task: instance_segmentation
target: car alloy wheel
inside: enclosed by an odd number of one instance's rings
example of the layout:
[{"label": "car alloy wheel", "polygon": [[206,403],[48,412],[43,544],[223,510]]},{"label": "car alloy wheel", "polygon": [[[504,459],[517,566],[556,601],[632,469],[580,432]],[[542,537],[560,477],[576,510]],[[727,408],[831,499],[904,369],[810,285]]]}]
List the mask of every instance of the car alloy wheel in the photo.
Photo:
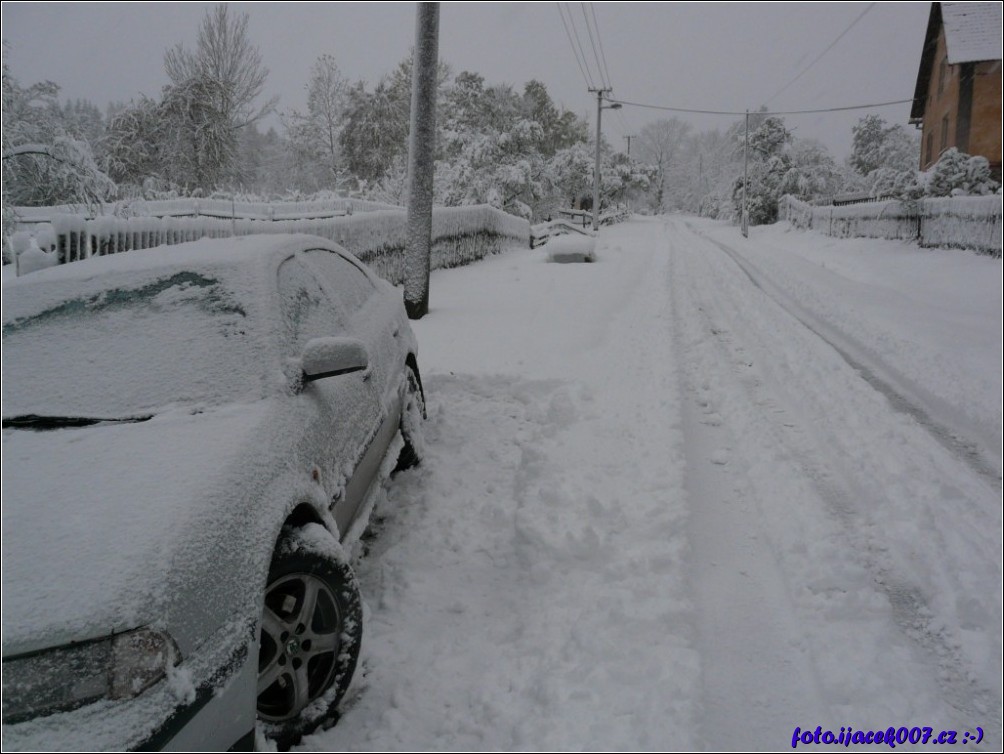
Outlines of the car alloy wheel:
[{"label": "car alloy wheel", "polygon": [[310,536],[303,536],[304,530],[289,530],[277,548],[265,593],[260,633],[257,696],[257,713],[265,732],[281,749],[295,744],[301,736],[336,720],[335,711],[351,680],[360,650],[362,627],[362,607],[356,580],[349,566],[333,554],[338,543],[320,525],[310,525]]},{"label": "car alloy wheel", "polygon": [[327,582],[311,574],[294,574],[272,583],[266,593],[259,656],[258,712],[263,719],[280,723],[293,718],[329,687],[336,668],[342,621],[337,601]]}]

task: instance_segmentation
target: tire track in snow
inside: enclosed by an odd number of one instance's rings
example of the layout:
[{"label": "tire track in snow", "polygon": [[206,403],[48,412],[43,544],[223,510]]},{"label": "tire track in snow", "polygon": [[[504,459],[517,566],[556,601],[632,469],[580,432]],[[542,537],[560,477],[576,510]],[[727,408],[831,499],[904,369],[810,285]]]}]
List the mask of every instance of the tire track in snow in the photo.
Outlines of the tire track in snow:
[{"label": "tire track in snow", "polygon": [[[892,385],[893,381],[902,384],[907,381],[890,366],[873,356],[874,365],[866,364],[864,360],[854,355],[866,352],[864,347],[811,315],[807,310],[766,279],[752,264],[731,247],[701,233],[693,225],[686,223],[688,229],[706,241],[716,246],[734,262],[754,286],[766,295],[809,330],[832,347],[865,381],[886,398],[893,409],[910,417],[931,434],[933,438],[991,484],[999,493],[1002,488],[1002,476],[986,459],[978,444],[963,437],[944,423],[932,418],[936,412],[922,405],[915,399],[909,398]],[[881,374],[892,375],[892,381],[878,375]],[[928,402],[936,402],[929,397]]]},{"label": "tire track in snow", "polygon": [[[797,467],[847,536],[842,539],[864,545],[847,554],[858,559],[871,575],[872,586],[885,596],[894,624],[918,651],[921,665],[928,665],[927,675],[933,680],[946,704],[970,727],[982,719],[991,741],[1000,742],[1000,693],[984,683],[959,644],[960,630],[944,624],[937,608],[931,603],[930,587],[927,594],[903,568],[905,564],[888,555],[883,542],[862,526],[860,501],[875,497],[876,490],[865,487],[853,457],[819,446],[812,435],[771,415],[774,411],[761,411],[759,426]],[[890,401],[889,387],[818,331],[822,328],[805,321],[812,318],[803,312],[801,317],[770,293],[770,285],[746,268],[734,250],[704,236],[687,224],[696,241],[719,249],[749,283],[804,331],[834,350],[872,388],[880,392],[892,410],[916,420],[916,411],[903,409],[911,404],[902,397]],[[981,461],[974,463],[974,455],[960,450],[945,431],[932,430],[933,422],[919,422],[926,432],[968,468],[982,484],[999,489],[999,477]],[[938,526],[924,530],[932,557],[959,547]],[[756,378],[742,381],[751,405],[765,405],[765,389]],[[705,326],[717,337],[723,334],[721,307],[715,307],[717,320],[705,313]],[[969,601],[990,595],[969,594],[960,589],[958,594],[934,594],[935,598]],[[980,609],[964,608],[964,612],[975,613],[987,631],[994,621]],[[844,404],[844,396],[834,395],[831,400]],[[991,496],[977,493],[976,499],[985,501]],[[881,423],[880,416],[868,418]],[[960,621],[971,620],[962,614]],[[705,296],[705,304],[714,303]],[[745,304],[753,304],[747,296]]]},{"label": "tire track in snow", "polygon": [[703,330],[717,334],[694,297],[694,281],[678,264],[679,249],[667,238],[670,269],[667,286],[672,292],[674,332],[683,397],[687,497],[691,512],[688,528],[694,554],[689,568],[702,658],[702,711],[697,726],[705,750],[777,750],[790,741],[791,729],[803,719],[825,719],[828,708],[819,689],[818,675],[811,662],[806,661],[806,647],[796,609],[789,598],[790,588],[770,546],[770,539],[755,497],[739,482],[733,469],[744,464],[727,421],[718,412],[716,390],[700,371],[707,363],[710,341],[700,342],[684,326],[698,320]]}]

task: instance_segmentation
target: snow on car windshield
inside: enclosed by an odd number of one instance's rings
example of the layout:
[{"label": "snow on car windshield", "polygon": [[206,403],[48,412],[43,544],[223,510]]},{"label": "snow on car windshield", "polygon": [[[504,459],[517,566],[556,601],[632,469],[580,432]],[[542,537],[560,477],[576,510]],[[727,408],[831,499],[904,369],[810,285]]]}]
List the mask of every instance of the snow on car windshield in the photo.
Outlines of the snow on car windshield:
[{"label": "snow on car windshield", "polygon": [[[180,270],[142,283],[135,282],[76,297],[69,296],[41,311],[5,321],[3,329],[4,352],[3,409],[4,418],[24,415],[117,418],[148,414],[170,404],[215,405],[244,396],[253,397],[261,392],[260,354],[246,308],[216,277]],[[27,297],[31,291],[16,291]]]}]

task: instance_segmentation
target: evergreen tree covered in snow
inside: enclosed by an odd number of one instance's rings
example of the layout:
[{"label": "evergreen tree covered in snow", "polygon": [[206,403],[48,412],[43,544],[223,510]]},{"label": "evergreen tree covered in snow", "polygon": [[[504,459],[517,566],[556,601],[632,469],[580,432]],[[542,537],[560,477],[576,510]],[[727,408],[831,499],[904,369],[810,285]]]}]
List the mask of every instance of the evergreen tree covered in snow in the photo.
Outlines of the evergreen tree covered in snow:
[{"label": "evergreen tree covered in snow", "polygon": [[849,165],[862,176],[868,177],[875,171],[883,168],[900,171],[914,169],[919,161],[919,138],[910,135],[902,125],[898,124],[887,126],[884,119],[878,115],[870,114],[860,119],[857,125],[852,128],[852,152],[848,160]]},{"label": "evergreen tree covered in snow", "polygon": [[[409,129],[412,60],[410,56],[397,65],[392,73],[384,77],[377,83],[372,92],[368,92],[364,82],[359,82],[349,88],[344,122],[339,139],[346,169],[355,177],[370,184],[377,184],[384,180],[401,181],[401,173],[406,173],[405,161]],[[448,65],[441,62],[437,66],[438,88],[437,101],[442,103],[451,73]]]},{"label": "evergreen tree covered in snow", "polygon": [[588,158],[588,174],[584,173],[586,126],[576,115],[555,106],[543,84],[535,80],[527,83],[521,96],[508,85],[487,86],[479,74],[462,72],[447,92],[441,134],[441,157],[437,167],[437,200],[446,205],[488,203],[520,216],[537,217],[552,213],[557,207],[569,206],[574,198],[583,193],[583,179],[592,180],[592,157]]},{"label": "evergreen tree covered in snow", "polygon": [[[842,188],[845,178],[842,172],[821,144],[810,140],[796,140],[781,118],[774,116],[762,117],[758,126],[749,135],[748,180],[745,194],[749,215],[749,222],[754,225],[772,223],[777,220],[778,202],[785,193],[806,201],[822,197],[828,198]],[[743,198],[743,178],[741,172],[733,183],[732,196],[735,217],[741,217]]]}]

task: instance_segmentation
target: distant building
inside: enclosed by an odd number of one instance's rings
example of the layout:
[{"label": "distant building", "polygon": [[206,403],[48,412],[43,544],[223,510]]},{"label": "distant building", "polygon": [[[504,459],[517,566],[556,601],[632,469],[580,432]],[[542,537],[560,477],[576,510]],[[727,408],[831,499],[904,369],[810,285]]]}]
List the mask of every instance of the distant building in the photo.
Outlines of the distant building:
[{"label": "distant building", "polygon": [[923,127],[920,167],[923,171],[935,164],[942,153],[953,146],[965,153],[987,157],[996,180],[1001,180],[1002,124],[1002,7],[1000,2],[933,2],[931,10],[918,75],[910,122]]}]

